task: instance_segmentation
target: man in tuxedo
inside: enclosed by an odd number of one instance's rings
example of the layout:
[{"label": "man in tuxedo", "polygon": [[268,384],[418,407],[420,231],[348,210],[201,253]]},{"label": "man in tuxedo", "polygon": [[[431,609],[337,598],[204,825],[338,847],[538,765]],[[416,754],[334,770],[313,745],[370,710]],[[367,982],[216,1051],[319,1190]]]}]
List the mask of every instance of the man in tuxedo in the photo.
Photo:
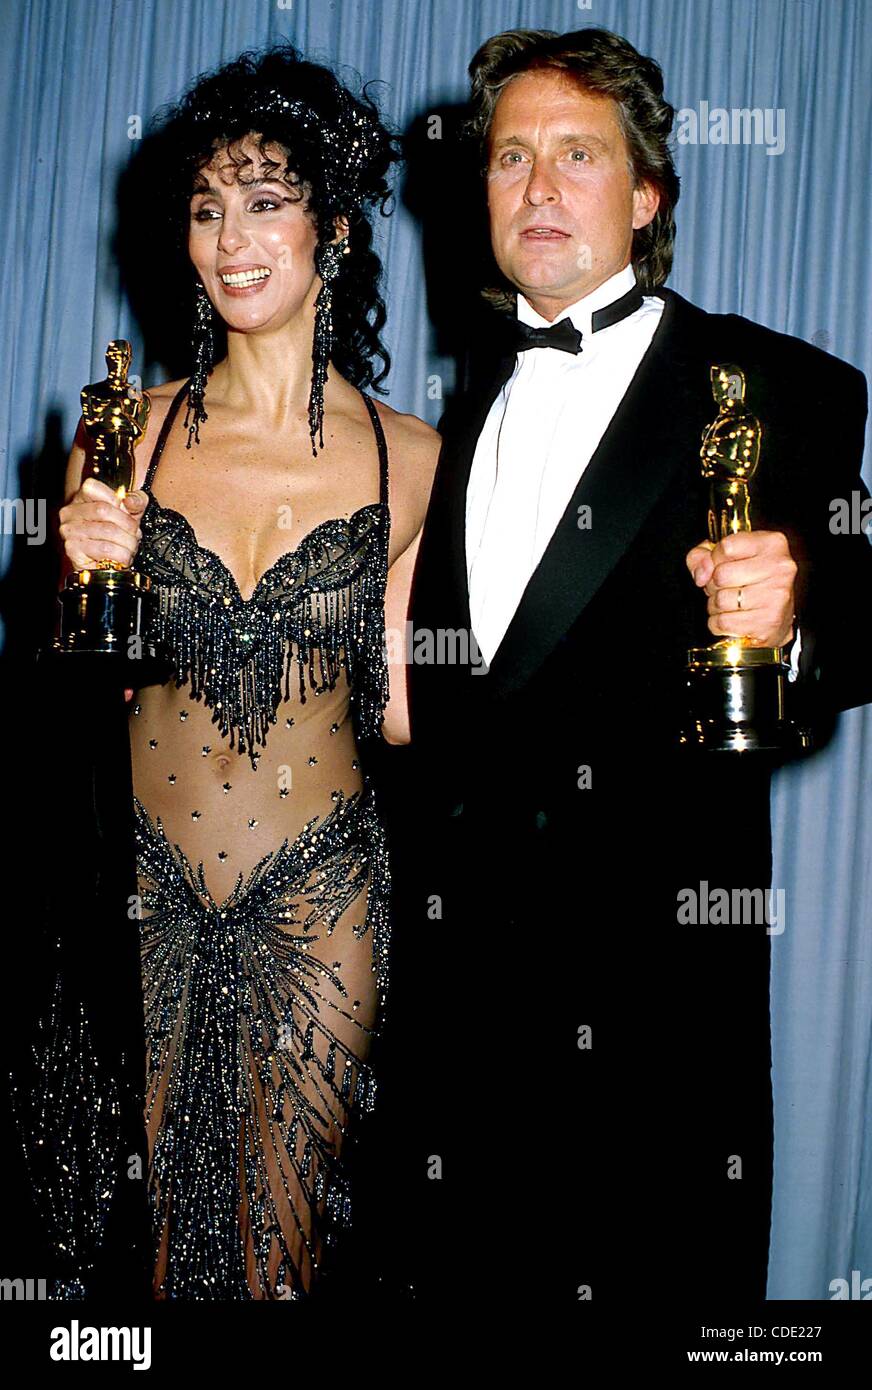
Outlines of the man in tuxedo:
[{"label": "man in tuxedo", "polygon": [[[789,656],[788,713],[819,728],[827,714],[872,700],[869,646],[853,641],[872,600],[872,551],[864,534],[832,535],[830,499],[869,495],[859,477],[867,393],[861,373],[817,349],[734,315],[710,315],[667,288],[679,185],[666,144],[673,118],[658,66],[616,35],[592,28],[560,36],[524,31],[492,37],[471,61],[473,126],[481,142],[493,252],[503,279],[489,361],[443,426],[443,448],[415,567],[409,676],[413,764],[395,837],[395,962],[383,1104],[395,1120],[386,1177],[399,1254],[417,1300],[503,1309],[533,1300],[556,1305],[591,1299],[603,1310],[698,1299],[712,1311],[765,1296],[772,1172],[769,990],[770,938],[789,928],[790,903],[772,882],[769,760],[762,755],[695,753],[682,746],[687,649],[736,635]],[[726,363],[742,369],[748,407],[762,422],[762,455],[752,492],[752,530],[713,544],[705,539],[708,489],[700,473],[701,434],[716,414],[710,368]]]}]

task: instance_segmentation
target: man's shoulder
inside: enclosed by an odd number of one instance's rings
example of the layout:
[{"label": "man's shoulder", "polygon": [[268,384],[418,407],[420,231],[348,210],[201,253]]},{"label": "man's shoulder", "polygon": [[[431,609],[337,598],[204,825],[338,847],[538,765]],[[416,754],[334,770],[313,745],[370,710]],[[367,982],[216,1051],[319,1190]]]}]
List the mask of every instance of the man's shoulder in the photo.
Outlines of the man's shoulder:
[{"label": "man's shoulder", "polygon": [[699,348],[712,355],[712,360],[736,360],[739,366],[752,365],[758,369],[795,379],[798,395],[811,381],[826,382],[828,390],[842,391],[866,401],[866,378],[858,368],[818,346],[796,336],[778,331],[739,314],[710,312],[666,288],[662,293],[675,301],[676,322],[683,323],[698,342]]}]

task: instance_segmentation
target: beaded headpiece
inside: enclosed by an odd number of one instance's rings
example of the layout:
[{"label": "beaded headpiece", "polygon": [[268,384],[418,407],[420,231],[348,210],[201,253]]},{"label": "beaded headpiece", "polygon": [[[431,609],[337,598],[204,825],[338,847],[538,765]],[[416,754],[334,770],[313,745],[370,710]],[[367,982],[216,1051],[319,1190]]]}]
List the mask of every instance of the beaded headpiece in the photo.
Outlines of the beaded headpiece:
[{"label": "beaded headpiece", "polygon": [[[359,200],[360,175],[379,144],[379,128],[376,120],[340,87],[337,92],[337,111],[334,119],[325,119],[304,102],[291,99],[277,89],[271,89],[244,104],[244,108],[234,115],[234,122],[242,125],[265,116],[289,117],[297,121],[307,136],[314,135],[320,141],[324,172],[330,202],[353,207]],[[250,124],[250,129],[257,129],[256,124]]]},{"label": "beaded headpiece", "polygon": [[[303,101],[290,98],[275,87],[258,93],[234,105],[223,104],[220,112],[200,104],[190,113],[194,123],[268,135],[259,129],[266,118],[290,119],[297,123],[303,139],[311,144],[321,164],[329,209],[335,215],[359,206],[362,200],[361,175],[383,142],[384,134],[377,120],[340,86],[336,92],[336,111],[331,117],[323,117]],[[350,250],[347,237],[337,243],[327,242],[317,247],[315,263],[323,282],[316,301],[313,343],[313,370],[308,412],[313,455],[317,455],[316,440],[323,449],[323,395],[333,338],[332,311],[333,283],[341,271],[342,255]],[[199,440],[199,424],[208,418],[202,403],[207,379],[212,366],[212,332],[213,310],[203,285],[197,282],[194,333],[194,363],[185,422],[189,435],[187,447]],[[274,138],[283,144],[280,134]]]}]

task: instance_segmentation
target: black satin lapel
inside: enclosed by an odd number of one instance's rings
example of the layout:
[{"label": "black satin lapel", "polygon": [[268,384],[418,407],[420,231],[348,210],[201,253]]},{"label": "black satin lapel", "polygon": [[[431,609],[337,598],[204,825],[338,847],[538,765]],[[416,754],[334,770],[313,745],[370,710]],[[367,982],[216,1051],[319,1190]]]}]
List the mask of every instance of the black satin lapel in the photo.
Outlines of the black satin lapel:
[{"label": "black satin lapel", "polygon": [[[526,590],[486,676],[491,695],[505,694],[521,685],[542,663],[596,593],[632,542],[678,466],[693,467],[698,454],[707,398],[710,403],[709,366],[702,351],[692,351],[703,313],[671,291],[664,290],[665,308],[652,342],[582,477]],[[591,508],[590,530],[578,528],[579,507],[586,504]]]}]

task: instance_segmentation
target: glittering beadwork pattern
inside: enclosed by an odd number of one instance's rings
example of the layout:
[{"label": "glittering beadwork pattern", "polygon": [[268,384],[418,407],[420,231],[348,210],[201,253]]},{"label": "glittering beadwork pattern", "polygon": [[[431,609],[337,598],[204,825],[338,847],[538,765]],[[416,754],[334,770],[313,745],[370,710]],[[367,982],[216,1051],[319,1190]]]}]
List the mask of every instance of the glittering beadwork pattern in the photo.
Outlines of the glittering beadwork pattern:
[{"label": "glittering beadwork pattern", "polygon": [[200,864],[196,872],[136,800],[138,861],[142,884],[142,955],[148,1061],[147,1124],[154,1137],[149,1186],[153,1212],[158,1298],[241,1299],[253,1296],[246,1277],[246,1228],[260,1298],[302,1297],[351,1214],[351,1193],[337,1153],[337,1136],[353,1140],[353,1118],[373,1107],[377,1083],[354,1038],[374,1032],[354,1016],[355,1001],[328,957],[341,951],[329,943],[364,895],[368,902],[353,933],[358,942],[370,934],[377,984],[383,1000],[388,974],[388,872],[383,834],[369,789],[338,804],[322,822],[312,821],[296,839],[263,858],[222,904],[211,899]]},{"label": "glittering beadwork pattern", "polygon": [[62,972],[55,974],[48,1014],[37,1021],[36,1038],[32,1045],[33,1074],[23,1083],[15,1073],[10,1074],[10,1095],[34,1204],[42,1219],[45,1233],[62,1273],[53,1282],[49,1297],[58,1300],[81,1300],[85,1295],[125,1157],[121,1137],[118,1084],[101,1072],[82,1000],[65,1000]]},{"label": "glittering beadwork pattern", "polygon": [[[155,1297],[170,1299],[302,1299],[327,1270],[352,1213],[349,1147],[355,1142],[357,1120],[374,1106],[377,1085],[367,1055],[383,1020],[389,980],[389,865],[374,790],[358,758],[359,741],[378,732],[388,691],[383,619],[389,535],[386,445],[374,406],[364,394],[379,450],[380,500],[318,525],[266,572],[246,601],[219,556],[201,546],[187,518],[149,498],[136,567],[151,577],[156,601],[148,621],[172,668],[168,681],[136,690],[129,716],[147,1068],[142,1112],[148,1139]],[[51,1296],[69,1300],[86,1296],[124,1164],[118,1085],[98,1064],[86,1009],[65,993],[59,968],[52,1006],[39,1021],[32,1078],[9,1078],[35,1199],[62,1271]],[[186,384],[168,411],[146,478],[147,491]]]},{"label": "glittering beadwork pattern", "polygon": [[303,1299],[323,1274],[352,1215],[348,1158],[359,1118],[373,1107],[377,1084],[366,1057],[383,1015],[389,975],[389,867],[374,791],[357,758],[358,739],[378,732],[388,689],[383,619],[389,532],[386,447],[375,409],[364,395],[380,449],[380,499],[343,518],[324,520],[265,571],[247,600],[220,556],[202,546],[186,517],[155,499],[151,485],[165,436],[160,439],[143,485],[149,494],[137,564],[153,581],[150,634],[172,663],[167,685],[137,692],[131,723],[147,1065],[146,1101],[155,1298],[186,1299]]},{"label": "glittering beadwork pattern", "polygon": [[380,463],[380,499],[343,518],[329,519],[316,526],[262,575],[249,599],[243,598],[231,572],[216,553],[200,545],[193,528],[182,514],[159,503],[151,489],[167,432],[191,384],[188,380],[174,399],[142,485],[150,500],[141,522],[143,537],[137,563],[152,579],[157,602],[150,616],[150,634],[175,665],[177,686],[190,680],[192,697],[204,697],[222,734],[255,762],[255,743],[264,747],[268,725],[275,722],[279,700],[289,700],[291,666],[297,663],[300,702],[306,701],[306,673],[312,690],[331,688],[345,665],[360,738],[378,734],[388,694],[388,670],[384,631],[384,603],[390,540],[386,444],[376,409],[364,392],[360,393],[376,433]]},{"label": "glittering beadwork pattern", "polygon": [[150,631],[162,649],[171,652],[178,686],[190,679],[192,696],[203,695],[221,732],[253,759],[256,745],[263,746],[281,700],[289,700],[291,669],[297,667],[300,701],[306,701],[306,675],[312,690],[332,687],[345,664],[362,735],[376,732],[386,697],[387,666],[382,634],[372,624],[380,616],[386,573],[386,528],[381,503],[368,504],[348,519],[331,519],[318,526],[293,550],[282,556],[261,578],[250,599],[245,600],[220,557],[199,545],[193,530],[182,514],[161,506],[152,495],[142,521],[143,545],[157,600]]}]

